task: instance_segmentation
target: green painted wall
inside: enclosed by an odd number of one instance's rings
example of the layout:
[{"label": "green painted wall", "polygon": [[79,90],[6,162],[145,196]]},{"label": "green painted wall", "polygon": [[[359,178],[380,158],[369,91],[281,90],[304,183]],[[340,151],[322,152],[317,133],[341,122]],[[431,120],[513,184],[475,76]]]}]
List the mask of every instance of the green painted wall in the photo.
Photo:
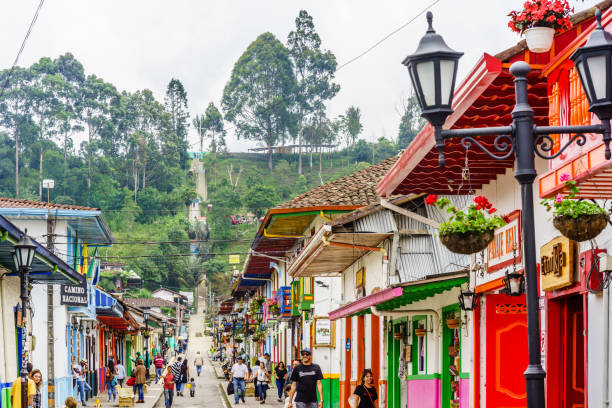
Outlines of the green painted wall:
[{"label": "green painted wall", "polygon": [[395,339],[392,333],[387,333],[388,354],[388,363],[387,368],[388,372],[387,383],[387,394],[388,408],[400,408],[401,403],[400,390],[400,381],[398,376],[399,368],[400,345],[400,341]]},{"label": "green painted wall", "polygon": [[340,404],[340,384],[339,379],[322,379],[323,395],[323,402],[324,400],[323,408],[339,408]]}]

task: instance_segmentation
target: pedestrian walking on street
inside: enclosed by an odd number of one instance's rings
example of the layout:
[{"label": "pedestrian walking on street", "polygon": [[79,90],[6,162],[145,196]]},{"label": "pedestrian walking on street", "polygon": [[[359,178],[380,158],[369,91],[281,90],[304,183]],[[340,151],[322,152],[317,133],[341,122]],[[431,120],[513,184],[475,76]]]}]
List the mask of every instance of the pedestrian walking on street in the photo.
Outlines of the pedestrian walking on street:
[{"label": "pedestrian walking on street", "polygon": [[43,384],[41,371],[37,369],[34,369],[30,372],[29,377],[34,383],[36,387],[36,393],[33,397],[32,404],[32,408],[41,408],[42,404],[41,389]]},{"label": "pedestrian walking on street", "polygon": [[[376,387],[374,385],[372,369],[364,369],[361,375],[359,384],[355,389],[351,397],[354,398],[354,403],[350,405],[354,408],[375,408],[375,402],[377,399]],[[350,397],[349,402],[350,404]]]},{"label": "pedestrian walking on street", "polygon": [[135,375],[135,386],[137,390],[138,394],[138,398],[137,403],[144,403],[144,392],[143,388],[146,381],[146,370],[142,359],[138,359],[136,364]]},{"label": "pedestrian walking on street", "polygon": [[[259,401],[259,394],[258,381],[257,376],[253,374],[253,373],[249,366],[249,378],[253,379],[254,389],[254,396],[256,401]],[[258,359],[257,359],[254,366],[255,370],[257,370],[260,364],[260,360]]]},{"label": "pedestrian walking on street", "polygon": [[153,361],[153,362],[155,369],[155,383],[157,383],[162,374],[163,368],[165,363],[163,358],[159,352]]},{"label": "pedestrian walking on street", "polygon": [[86,393],[92,391],[91,386],[87,383],[86,376],[88,371],[88,367],[87,363],[85,359],[81,359],[80,363],[72,371],[76,371],[77,377],[77,384],[78,390],[82,405],[86,407]]},{"label": "pedestrian walking on street", "polygon": [[196,368],[197,374],[199,376],[200,376],[202,369],[203,363],[204,365],[203,359],[199,351],[198,351],[196,356],[194,360],[194,364]]},{"label": "pedestrian walking on street", "polygon": [[193,377],[190,380],[189,385],[189,389],[190,397],[194,397],[195,395],[195,381]]},{"label": "pedestrian walking on street", "polygon": [[105,383],[106,388],[107,386],[108,398],[108,402],[115,401],[117,396],[115,387],[116,383],[115,375],[113,371],[114,371],[114,365],[112,366],[113,370],[112,371],[110,366],[106,366]]},{"label": "pedestrian walking on street", "polygon": [[173,373],[171,369],[166,369],[166,375],[162,377],[164,382],[164,390],[165,408],[171,408],[173,402],[174,390],[175,383],[174,382],[174,377]]},{"label": "pedestrian walking on street", "polygon": [[[294,394],[296,408],[323,408],[323,392],[321,380],[323,379],[322,373],[320,367],[316,364],[312,364],[312,351],[308,348],[301,349],[301,364],[293,369],[291,375],[292,384],[289,394],[289,403],[288,408],[292,408]],[[320,399],[317,404],[317,391],[318,391]]]},{"label": "pedestrian walking on street", "polygon": [[[291,366],[290,365],[289,371],[286,377],[285,384],[285,388],[284,386],[285,390],[287,386],[291,386],[292,382],[291,377],[292,371],[301,364],[301,360],[299,359],[294,359]],[[284,396],[288,396],[288,391],[286,391]]]},{"label": "pedestrian walking on street", "polygon": [[122,386],[123,388],[123,383],[125,379],[126,375],[126,372],[124,366],[122,365],[120,360],[117,360],[116,364],[115,365],[115,377],[121,388]]},{"label": "pedestrian walking on street", "polygon": [[238,405],[240,398],[244,404],[245,402],[245,381],[249,379],[248,372],[248,367],[242,362],[244,361],[242,357],[238,355],[238,360],[232,367],[231,372],[230,379],[233,383],[234,389],[234,394],[235,404]]},{"label": "pedestrian walking on street", "polygon": [[188,362],[186,358],[185,358],[182,363],[181,367],[180,376],[180,384],[178,387],[180,391],[180,396],[184,396],[184,390],[189,378],[189,371]]},{"label": "pedestrian walking on street", "polygon": [[178,356],[180,357],[177,357],[177,361],[172,365],[171,370],[174,378],[174,382],[177,386],[176,387],[176,395],[179,396],[180,394],[180,390],[179,388],[181,371],[182,363],[182,357]]},{"label": "pedestrian walking on street", "polygon": [[260,401],[260,404],[264,404],[266,399],[268,386],[270,379],[270,375],[267,370],[263,361],[261,361],[259,365],[254,372],[253,376],[257,381],[257,385],[258,393]]},{"label": "pedestrian walking on street", "polygon": [[275,368],[275,375],[276,379],[275,380],[277,389],[278,397],[278,402],[282,402],[283,390],[285,383],[287,375],[287,370],[285,366],[284,362],[279,362]]}]

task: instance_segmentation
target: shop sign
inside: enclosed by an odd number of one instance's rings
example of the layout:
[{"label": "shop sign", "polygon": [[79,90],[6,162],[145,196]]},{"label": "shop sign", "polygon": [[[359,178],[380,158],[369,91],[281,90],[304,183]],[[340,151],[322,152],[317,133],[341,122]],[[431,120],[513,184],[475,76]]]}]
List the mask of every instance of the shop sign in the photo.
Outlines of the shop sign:
[{"label": "shop sign", "polygon": [[87,283],[85,282],[81,285],[61,285],[60,290],[60,304],[64,305],[75,306],[88,306]]},{"label": "shop sign", "polygon": [[542,277],[542,289],[545,291],[551,291],[571,285],[574,281],[575,261],[576,243],[568,238],[561,236],[550,241],[540,248],[540,270]]},{"label": "shop sign", "polygon": [[514,251],[516,248],[516,264],[520,263],[522,254],[521,247],[520,210],[515,210],[506,217],[506,225],[495,230],[495,236],[493,240],[486,249],[487,263],[487,272],[493,272],[506,267],[512,265],[514,261]]},{"label": "shop sign", "polygon": [[314,347],[335,347],[335,322],[333,322],[327,317],[314,317],[314,324],[312,325],[314,333]]}]

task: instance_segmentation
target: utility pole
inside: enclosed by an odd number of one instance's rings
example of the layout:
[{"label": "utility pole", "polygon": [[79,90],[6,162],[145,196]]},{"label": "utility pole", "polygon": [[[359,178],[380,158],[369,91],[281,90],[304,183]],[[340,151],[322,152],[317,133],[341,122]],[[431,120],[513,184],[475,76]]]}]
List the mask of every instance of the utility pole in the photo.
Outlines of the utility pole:
[{"label": "utility pole", "polygon": [[[50,284],[47,284],[47,354],[48,358],[47,363],[48,389],[48,407],[55,407],[55,387],[54,364],[54,285]],[[49,215],[47,218],[47,247],[50,252],[53,252],[54,248],[54,233],[56,218]],[[50,191],[49,187],[46,191]]]}]

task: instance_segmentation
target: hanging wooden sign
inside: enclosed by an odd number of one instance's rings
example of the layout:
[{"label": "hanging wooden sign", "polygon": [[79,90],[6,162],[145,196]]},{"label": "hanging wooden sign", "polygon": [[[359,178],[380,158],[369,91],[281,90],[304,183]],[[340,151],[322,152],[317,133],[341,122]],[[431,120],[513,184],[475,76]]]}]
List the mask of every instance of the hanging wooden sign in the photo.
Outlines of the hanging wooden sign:
[{"label": "hanging wooden sign", "polygon": [[521,235],[521,214],[520,210],[515,210],[505,217],[506,225],[502,227],[495,229],[495,236],[493,240],[485,250],[487,259],[487,272],[493,272],[513,264],[514,249],[516,252],[516,263],[520,264],[522,260]]},{"label": "hanging wooden sign", "polygon": [[540,270],[542,277],[542,289],[545,291],[550,291],[568,286],[574,283],[576,243],[568,238],[561,236],[550,241],[540,248]]}]

